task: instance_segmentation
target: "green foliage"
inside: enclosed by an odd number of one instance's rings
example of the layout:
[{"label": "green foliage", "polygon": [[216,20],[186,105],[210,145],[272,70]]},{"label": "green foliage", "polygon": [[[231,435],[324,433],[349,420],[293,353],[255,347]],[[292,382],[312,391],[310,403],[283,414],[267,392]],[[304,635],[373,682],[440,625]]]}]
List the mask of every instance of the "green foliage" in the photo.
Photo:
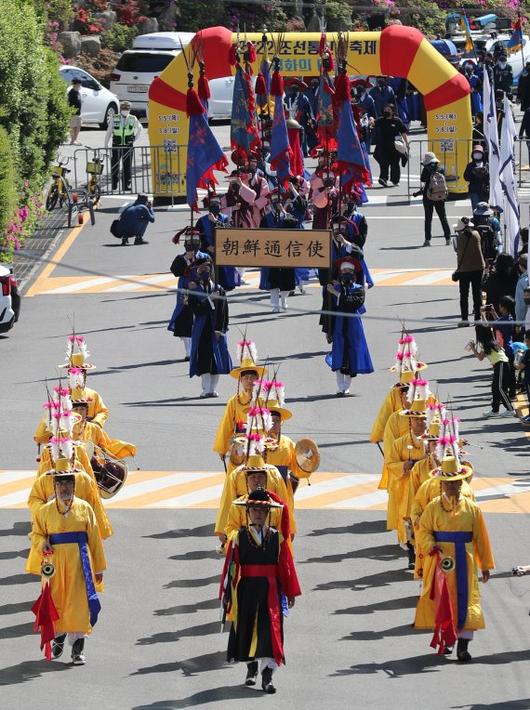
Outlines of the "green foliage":
[{"label": "green foliage", "polygon": [[59,30],[67,29],[74,17],[74,13],[71,0],[32,0],[32,3],[39,18],[45,23],[51,22],[59,24]]},{"label": "green foliage", "polygon": [[328,2],[324,0],[320,0],[316,5],[318,8],[322,8],[327,22],[327,28],[329,31],[350,30],[352,26],[352,6],[343,0],[332,0]]},{"label": "green foliage", "polygon": [[134,39],[138,33],[138,28],[135,26],[129,26],[117,23],[110,28],[102,33],[101,38],[102,46],[110,49],[115,52],[121,52],[131,48]]},{"label": "green foliage", "polygon": [[224,9],[224,3],[219,0],[178,0],[178,8],[179,14],[178,29],[184,31],[196,31],[205,27],[215,26],[223,23]]},{"label": "green foliage", "polygon": [[6,247],[8,253],[0,252],[0,261],[6,261],[12,247],[8,245],[14,240],[11,239],[7,240],[7,231],[8,225],[17,205],[16,175],[14,165],[14,161],[9,134],[3,126],[0,126],[0,247]]},{"label": "green foliage", "polygon": [[46,139],[43,148],[43,159],[46,170],[51,165],[54,159],[57,147],[63,142],[66,137],[70,114],[72,109],[68,106],[64,82],[59,73],[59,62],[54,52],[46,48],[45,53],[47,88],[47,97],[46,114],[47,118],[46,133]]}]

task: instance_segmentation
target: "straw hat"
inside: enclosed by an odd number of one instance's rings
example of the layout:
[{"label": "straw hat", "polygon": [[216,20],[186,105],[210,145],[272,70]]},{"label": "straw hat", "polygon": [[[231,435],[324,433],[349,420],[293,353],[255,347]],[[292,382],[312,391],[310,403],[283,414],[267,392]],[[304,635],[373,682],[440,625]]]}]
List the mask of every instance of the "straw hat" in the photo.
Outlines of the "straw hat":
[{"label": "straw hat", "polygon": [[409,417],[426,418],[426,400],[422,399],[418,399],[413,401],[409,409],[405,409],[400,411],[401,416]]},{"label": "straw hat", "polygon": [[255,372],[258,378],[262,379],[267,368],[264,366],[258,365],[250,358],[244,358],[241,362],[240,366],[233,368],[230,372],[230,376],[236,379],[239,379],[243,372]]},{"label": "straw hat", "polygon": [[437,478],[441,482],[449,482],[463,480],[471,477],[473,473],[471,466],[465,464],[461,464],[454,456],[447,456],[442,459],[441,466],[431,471],[430,475]]},{"label": "straw hat", "polygon": [[265,407],[272,413],[276,413],[280,415],[282,422],[287,420],[292,417],[292,412],[286,408],[281,406],[278,402],[273,400],[266,401]]}]

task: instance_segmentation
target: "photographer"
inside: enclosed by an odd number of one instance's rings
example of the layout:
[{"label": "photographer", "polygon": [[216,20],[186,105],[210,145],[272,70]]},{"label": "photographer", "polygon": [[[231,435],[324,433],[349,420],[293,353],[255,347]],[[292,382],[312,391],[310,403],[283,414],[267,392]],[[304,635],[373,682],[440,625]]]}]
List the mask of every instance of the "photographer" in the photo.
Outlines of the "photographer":
[{"label": "photographer", "polygon": [[122,242],[122,246],[129,245],[129,239],[134,237],[134,245],[140,245],[149,244],[143,238],[146,230],[149,223],[154,223],[155,218],[151,203],[146,194],[139,194],[135,202],[129,205],[123,210],[119,219],[119,232]]},{"label": "photographer", "polygon": [[[508,357],[504,350],[495,338],[491,328],[483,325],[477,325],[477,344],[473,341],[469,342],[467,347],[479,361],[488,359],[493,368],[493,373],[491,389],[492,395],[492,403],[490,411],[483,412],[482,417],[492,417],[496,416],[507,417],[516,416],[508,393],[510,377],[510,371]],[[505,408],[505,412],[498,414],[501,402]]]},{"label": "photographer", "polygon": [[472,228],[468,218],[464,217],[453,227],[456,234],[457,268],[452,278],[459,283],[461,319],[459,327],[469,326],[468,316],[469,312],[469,290],[470,284],[472,289],[474,320],[479,322],[482,299],[481,286],[485,263],[481,248],[480,234]]}]

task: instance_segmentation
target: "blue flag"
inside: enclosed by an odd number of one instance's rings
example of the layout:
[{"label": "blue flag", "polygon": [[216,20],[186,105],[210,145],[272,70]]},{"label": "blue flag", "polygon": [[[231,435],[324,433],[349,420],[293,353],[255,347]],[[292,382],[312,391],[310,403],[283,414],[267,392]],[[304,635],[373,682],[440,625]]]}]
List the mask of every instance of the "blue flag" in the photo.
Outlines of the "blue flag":
[{"label": "blue flag", "polygon": [[218,183],[212,171],[216,170],[225,171],[228,162],[208,123],[207,112],[196,115],[191,115],[189,119],[189,134],[187,158],[186,175],[187,202],[193,209],[197,209],[197,188],[207,189],[210,185]]},{"label": "blue flag", "polygon": [[362,149],[354,121],[352,108],[349,100],[344,100],[340,108],[337,135],[337,160],[340,171],[341,186],[346,193],[359,189],[362,183],[370,184],[370,172],[367,162],[367,157]]},{"label": "blue flag", "polygon": [[289,141],[282,96],[275,96],[274,114],[271,137],[271,166],[273,170],[276,170],[278,183],[285,186],[290,175],[290,157],[291,151]]}]

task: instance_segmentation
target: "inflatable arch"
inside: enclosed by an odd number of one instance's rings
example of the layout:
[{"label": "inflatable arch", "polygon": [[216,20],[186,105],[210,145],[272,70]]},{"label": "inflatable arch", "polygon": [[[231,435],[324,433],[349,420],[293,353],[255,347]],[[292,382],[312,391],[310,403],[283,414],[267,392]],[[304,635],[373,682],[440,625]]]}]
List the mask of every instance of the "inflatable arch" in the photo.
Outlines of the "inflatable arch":
[{"label": "inflatable arch", "polygon": [[[393,25],[380,32],[352,32],[347,35],[349,44],[347,58],[351,75],[388,75],[408,79],[423,96],[427,114],[428,144],[423,150],[433,150],[445,167],[451,193],[467,193],[467,184],[463,179],[463,172],[469,159],[472,124],[468,82],[429,42],[420,31],[412,27]],[[155,196],[170,195],[178,199],[185,196],[186,147],[188,136],[188,120],[186,114],[187,68],[185,58],[181,52],[151,85],[149,93],[149,136],[152,147],[164,145],[166,149],[153,156],[153,192]],[[280,51],[282,75],[287,76],[318,76],[320,63],[319,51],[320,33],[285,33]],[[204,57],[208,80],[229,76],[235,72],[228,60],[230,47],[236,40],[236,35],[224,27],[213,27],[199,31],[184,52],[189,62],[193,45],[200,47]],[[262,33],[248,33],[244,38],[256,44],[257,58],[252,70],[257,74],[264,51]],[[269,32],[269,57],[273,52],[273,42],[279,36]],[[328,41],[332,47],[337,37],[336,33],[328,33]],[[195,86],[198,74],[198,67],[195,61]]]}]

